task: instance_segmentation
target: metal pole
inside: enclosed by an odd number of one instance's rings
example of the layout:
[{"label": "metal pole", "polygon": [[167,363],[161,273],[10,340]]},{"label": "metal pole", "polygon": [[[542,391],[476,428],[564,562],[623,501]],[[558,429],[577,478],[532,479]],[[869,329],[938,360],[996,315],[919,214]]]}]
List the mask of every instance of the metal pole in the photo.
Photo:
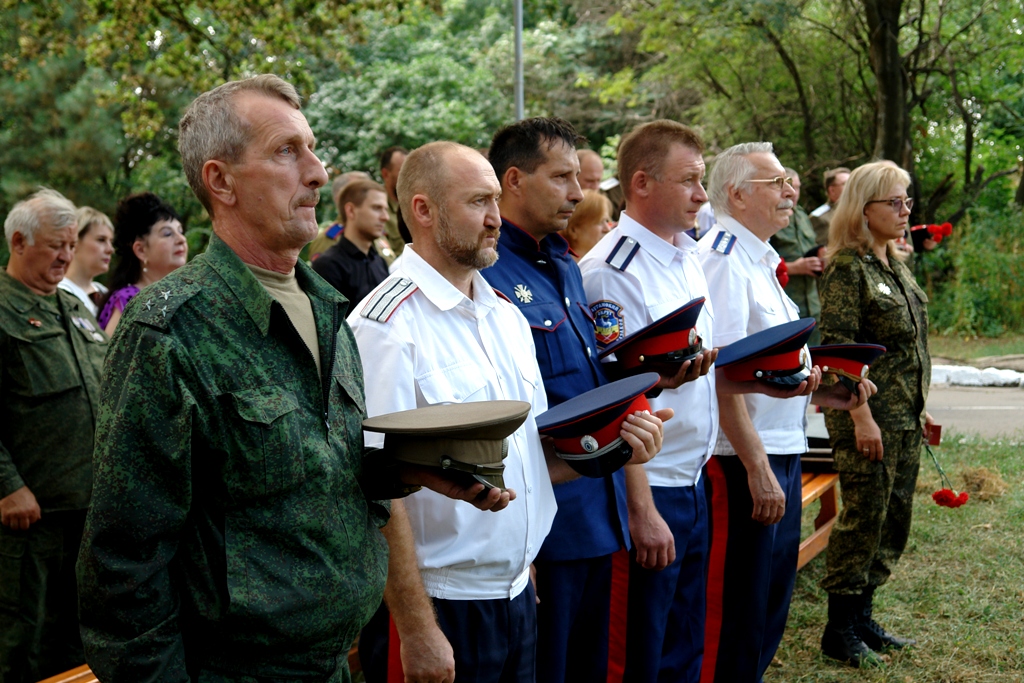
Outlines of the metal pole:
[{"label": "metal pole", "polygon": [[523,71],[523,52],[522,43],[523,21],[523,7],[522,0],[514,0],[515,46],[515,71],[514,80],[515,114],[516,120],[520,120],[524,118],[524,94]]}]

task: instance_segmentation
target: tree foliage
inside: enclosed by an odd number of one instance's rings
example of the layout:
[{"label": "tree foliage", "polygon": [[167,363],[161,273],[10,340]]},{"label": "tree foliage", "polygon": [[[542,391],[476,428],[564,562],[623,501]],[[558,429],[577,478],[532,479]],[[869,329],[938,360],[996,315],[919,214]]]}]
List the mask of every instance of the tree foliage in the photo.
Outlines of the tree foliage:
[{"label": "tree foliage", "polygon": [[[1009,185],[998,181],[1013,173],[1021,153],[1019,67],[1022,50],[1020,34],[1024,5],[1020,0],[917,0],[842,0],[838,2],[774,0],[637,0],[625,4],[611,22],[620,32],[639,34],[638,52],[649,57],[645,68],[633,68],[607,80],[609,90],[655,100],[654,114],[661,106],[702,127],[715,148],[754,138],[773,140],[781,157],[809,173],[804,185],[820,199],[819,171],[832,165],[860,163],[874,157],[893,159],[914,173],[922,219],[957,218],[995,184],[1005,202]],[[963,170],[935,175],[934,171],[951,163]],[[664,92],[688,93],[680,112],[679,97],[665,98]],[[941,148],[932,145],[935,134],[946,136]],[[951,198],[955,206],[940,208]]]}]

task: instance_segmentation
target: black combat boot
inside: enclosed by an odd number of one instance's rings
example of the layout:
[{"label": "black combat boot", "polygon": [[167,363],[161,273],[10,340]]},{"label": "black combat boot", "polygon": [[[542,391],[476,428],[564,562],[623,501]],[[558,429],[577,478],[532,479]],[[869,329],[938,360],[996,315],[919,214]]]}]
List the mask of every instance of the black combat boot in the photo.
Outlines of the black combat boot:
[{"label": "black combat boot", "polygon": [[845,595],[828,593],[828,621],[822,639],[822,652],[828,657],[848,663],[855,667],[868,666],[881,666],[883,663],[880,657],[865,644],[858,633],[858,626],[863,598],[861,595]]},{"label": "black combat boot", "polygon": [[888,632],[872,618],[874,587],[865,590],[863,595],[857,628],[857,632],[863,642],[871,649],[878,652],[891,648],[899,649],[916,644],[916,640],[898,637]]}]

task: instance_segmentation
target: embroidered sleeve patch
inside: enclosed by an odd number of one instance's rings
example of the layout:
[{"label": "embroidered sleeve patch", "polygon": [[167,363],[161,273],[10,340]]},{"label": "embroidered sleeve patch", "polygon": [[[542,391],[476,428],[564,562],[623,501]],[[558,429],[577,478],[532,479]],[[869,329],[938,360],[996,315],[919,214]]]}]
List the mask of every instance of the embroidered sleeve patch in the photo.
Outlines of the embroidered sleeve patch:
[{"label": "embroidered sleeve patch", "polygon": [[608,300],[601,300],[590,305],[590,310],[594,319],[596,339],[599,345],[606,346],[616,341],[625,335],[625,326],[622,306],[616,302]]}]

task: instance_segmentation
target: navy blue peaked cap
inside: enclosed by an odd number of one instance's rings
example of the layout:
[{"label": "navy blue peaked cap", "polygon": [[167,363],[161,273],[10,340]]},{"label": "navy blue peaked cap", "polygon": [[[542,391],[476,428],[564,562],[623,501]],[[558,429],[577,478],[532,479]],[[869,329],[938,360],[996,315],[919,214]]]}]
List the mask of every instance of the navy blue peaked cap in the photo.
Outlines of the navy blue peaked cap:
[{"label": "navy blue peaked cap", "polygon": [[857,392],[856,386],[863,379],[867,377],[870,365],[880,356],[887,351],[885,346],[874,344],[838,344],[810,347],[812,363],[821,367],[823,373],[836,375],[845,386],[852,392]]},{"label": "navy blue peaked cap", "polygon": [[794,386],[808,378],[811,364],[802,351],[816,324],[813,318],[802,319],[781,324],[756,333],[720,349],[715,365],[725,371],[726,378],[735,381],[763,380],[782,386]]},{"label": "navy blue peaked cap", "polygon": [[680,364],[693,358],[703,351],[702,341],[696,331],[696,324],[705,302],[705,297],[698,297],[625,338],[616,341],[604,348],[598,357],[603,358],[614,353],[616,357],[616,370],[621,374],[632,374],[653,371],[674,374]]},{"label": "navy blue peaked cap", "polygon": [[559,404],[536,418],[540,434],[552,437],[557,455],[583,476],[598,478],[614,472],[625,464],[632,456],[632,447],[620,437],[621,424],[628,415],[638,411],[651,411],[645,395],[658,383],[660,376],[656,373],[645,373],[606,384]]}]

